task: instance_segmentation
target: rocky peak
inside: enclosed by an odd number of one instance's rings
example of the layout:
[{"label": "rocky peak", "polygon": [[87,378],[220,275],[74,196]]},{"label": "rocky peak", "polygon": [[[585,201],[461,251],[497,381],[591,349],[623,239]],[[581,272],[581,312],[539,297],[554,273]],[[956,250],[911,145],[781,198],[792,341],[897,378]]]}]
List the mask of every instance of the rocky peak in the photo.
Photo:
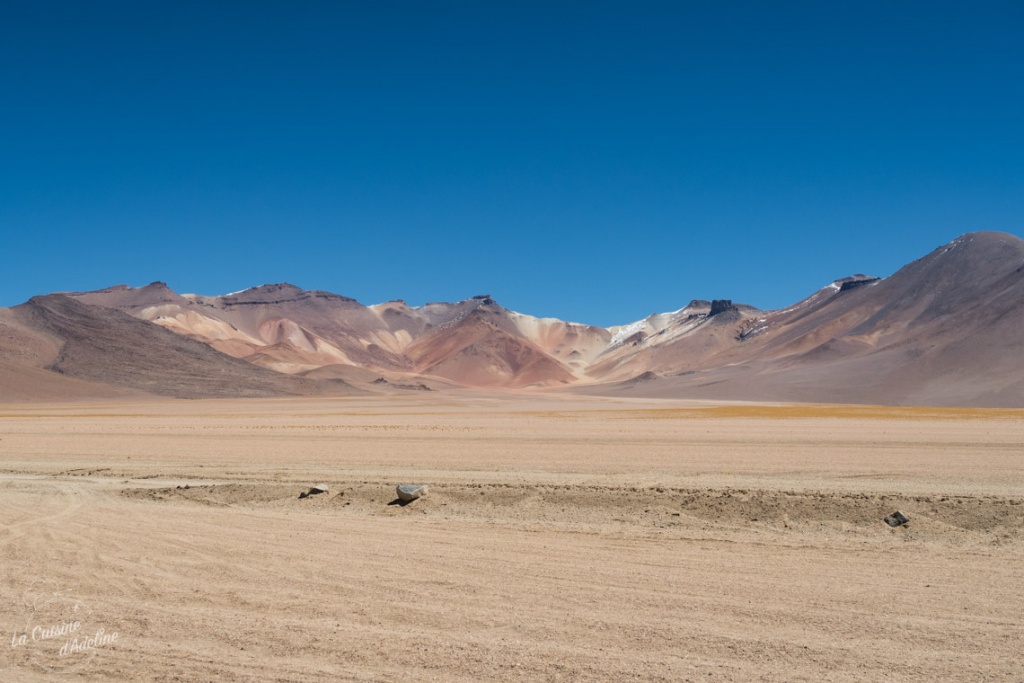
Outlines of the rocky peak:
[{"label": "rocky peak", "polygon": [[838,284],[840,284],[839,292],[845,292],[880,281],[881,278],[865,276],[863,275],[857,275],[850,278],[846,278]]},{"label": "rocky peak", "polygon": [[731,311],[739,311],[738,307],[730,300],[713,300],[710,306],[710,310],[707,316],[708,318]]}]

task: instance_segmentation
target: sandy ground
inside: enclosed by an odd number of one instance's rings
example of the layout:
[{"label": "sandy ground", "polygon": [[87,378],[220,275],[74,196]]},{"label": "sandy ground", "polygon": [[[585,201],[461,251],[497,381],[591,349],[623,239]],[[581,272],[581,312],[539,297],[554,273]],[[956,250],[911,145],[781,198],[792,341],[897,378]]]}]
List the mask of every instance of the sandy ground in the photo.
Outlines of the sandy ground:
[{"label": "sandy ground", "polygon": [[[378,399],[190,401],[0,406],[0,681],[106,681],[517,680],[1024,681],[1024,412],[522,398],[467,396]],[[429,483],[429,496],[407,506],[393,504],[398,483]],[[898,508],[912,519],[905,527],[889,528],[881,519]],[[324,481],[331,491],[300,500],[299,492]]]}]

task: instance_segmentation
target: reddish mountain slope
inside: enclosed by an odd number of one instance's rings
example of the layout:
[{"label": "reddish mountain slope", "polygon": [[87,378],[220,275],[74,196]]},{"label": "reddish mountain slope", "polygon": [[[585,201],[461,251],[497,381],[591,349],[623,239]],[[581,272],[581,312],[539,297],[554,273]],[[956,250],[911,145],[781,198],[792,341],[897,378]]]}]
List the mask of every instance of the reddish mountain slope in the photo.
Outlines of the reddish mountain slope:
[{"label": "reddish mountain slope", "polygon": [[[557,358],[558,354],[566,355],[568,363],[591,356],[608,335],[603,329],[556,321],[545,321],[507,311],[485,294],[452,304],[434,302],[415,309],[400,301],[367,307],[351,299],[325,292],[306,291],[289,284],[266,285],[215,298],[176,294],[159,282],[136,289],[120,286],[94,292],[68,294],[79,301],[112,307],[205,343],[222,352],[279,372],[311,376],[319,368],[358,368],[380,373],[371,384],[384,375],[412,380],[421,374],[468,385],[518,387],[534,384],[562,383],[574,380],[573,372]],[[473,329],[480,316],[487,317],[487,330]],[[539,344],[528,337],[536,331]],[[583,343],[579,352],[573,342]]]},{"label": "reddish mountain slope", "polygon": [[65,295],[36,296],[25,304],[11,309],[9,314],[22,328],[51,341],[56,350],[46,368],[57,375],[160,395],[187,398],[232,397],[257,397],[333,393],[345,393],[352,389],[341,382],[317,382],[275,373],[219,353],[207,345],[173,333],[114,309],[84,304]]},{"label": "reddish mountain slope", "polygon": [[30,394],[33,381],[53,392],[129,390],[188,396],[305,394],[346,389],[341,377],[366,389],[473,387],[508,388],[573,386],[590,393],[737,399],[1024,406],[1024,240],[1004,233],[975,233],[963,236],[883,279],[860,275],[838,280],[785,310],[765,311],[727,301],[694,300],[680,310],[608,329],[534,317],[507,310],[487,295],[415,307],[398,300],[370,306],[329,292],[306,291],[289,284],[265,285],[222,296],[178,295],[162,283],[37,298],[0,316],[0,397]]},{"label": "reddish mountain slope", "polygon": [[467,386],[494,386],[521,387],[533,384],[568,383],[574,379],[573,374],[563,365],[520,334],[500,307],[486,305],[472,310],[460,319],[437,328],[420,338],[409,347],[408,354],[421,374],[439,376]]}]

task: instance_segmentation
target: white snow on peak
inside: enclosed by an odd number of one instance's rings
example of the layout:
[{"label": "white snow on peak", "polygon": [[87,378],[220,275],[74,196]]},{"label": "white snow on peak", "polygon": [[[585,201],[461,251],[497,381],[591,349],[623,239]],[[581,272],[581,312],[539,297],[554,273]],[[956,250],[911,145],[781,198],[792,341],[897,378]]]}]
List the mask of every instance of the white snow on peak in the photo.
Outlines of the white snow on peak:
[{"label": "white snow on peak", "polygon": [[615,346],[620,344],[633,335],[645,329],[647,325],[646,319],[626,325],[608,328],[613,334],[611,341],[609,342],[609,346]]},{"label": "white snow on peak", "polygon": [[270,286],[268,282],[263,284],[255,287],[251,287],[240,290],[226,294],[220,296],[225,297],[233,296],[249,291],[257,289],[261,287],[265,287]]},{"label": "white snow on peak", "polygon": [[619,345],[637,332],[646,331],[657,333],[661,332],[680,319],[679,316],[687,310],[688,306],[683,307],[671,312],[652,314],[641,320],[625,325],[605,328],[613,335],[608,348]]}]

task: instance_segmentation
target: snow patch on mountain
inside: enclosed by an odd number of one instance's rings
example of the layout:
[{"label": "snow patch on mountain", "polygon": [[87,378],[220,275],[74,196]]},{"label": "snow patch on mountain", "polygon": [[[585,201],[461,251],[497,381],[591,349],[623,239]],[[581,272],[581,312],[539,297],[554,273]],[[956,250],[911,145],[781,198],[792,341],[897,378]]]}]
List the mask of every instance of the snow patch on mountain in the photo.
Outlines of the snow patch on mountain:
[{"label": "snow patch on mountain", "polygon": [[648,324],[646,319],[626,325],[608,328],[612,334],[612,338],[608,346],[612,347],[620,345],[627,339],[637,333],[645,330]]}]

